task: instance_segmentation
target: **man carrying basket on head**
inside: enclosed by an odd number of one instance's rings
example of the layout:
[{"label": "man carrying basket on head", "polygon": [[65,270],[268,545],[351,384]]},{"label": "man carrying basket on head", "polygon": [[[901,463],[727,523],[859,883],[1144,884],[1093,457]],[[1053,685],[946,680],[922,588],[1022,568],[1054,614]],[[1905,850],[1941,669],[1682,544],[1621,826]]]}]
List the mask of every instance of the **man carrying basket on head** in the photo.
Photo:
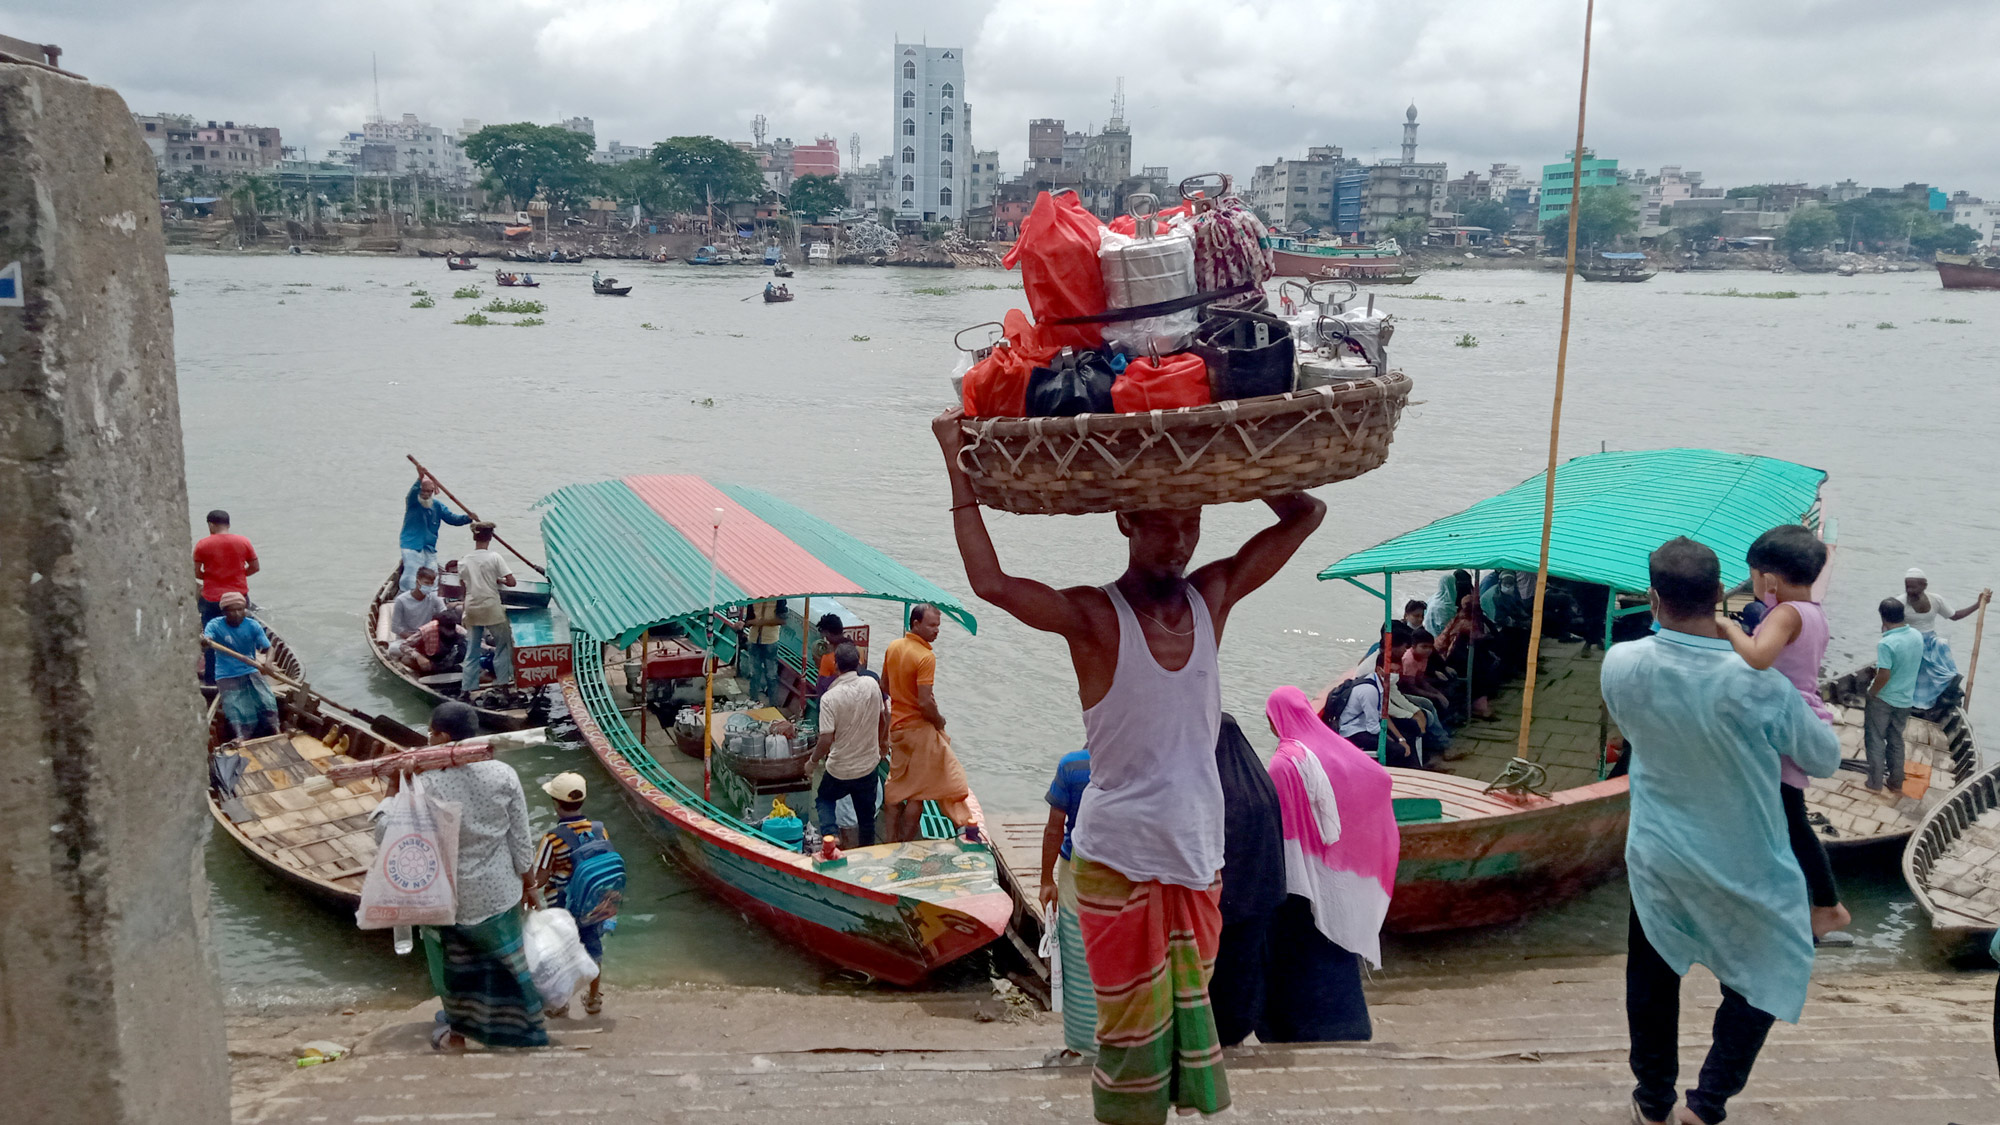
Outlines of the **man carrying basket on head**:
[{"label": "man carrying basket on head", "polygon": [[1205,997],[1221,929],[1218,876],[1224,855],[1223,794],[1214,755],[1221,717],[1217,647],[1231,607],[1276,574],[1324,518],[1325,504],[1303,492],[1267,500],[1280,522],[1252,537],[1236,554],[1185,573],[1200,536],[1200,509],[1119,512],[1115,520],[1129,544],[1128,569],[1108,586],[1056,588],[1004,572],[957,456],[963,439],[957,410],[933,422],[950,477],[955,534],[973,592],[1031,626],[1066,638],[1076,673],[1093,770],[1072,833],[1074,872],[1085,951],[1098,1001],[1098,1060],[1092,1076],[1098,1121],[1164,1123],[1171,1105],[1212,1114],[1230,1105],[1214,1018]]}]

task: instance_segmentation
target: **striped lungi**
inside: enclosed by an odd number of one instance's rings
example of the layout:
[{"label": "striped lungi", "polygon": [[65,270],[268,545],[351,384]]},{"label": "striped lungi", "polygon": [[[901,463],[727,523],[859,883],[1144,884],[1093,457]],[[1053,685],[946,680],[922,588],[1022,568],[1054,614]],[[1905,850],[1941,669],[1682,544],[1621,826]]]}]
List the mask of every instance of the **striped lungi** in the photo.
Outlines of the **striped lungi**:
[{"label": "striped lungi", "polygon": [[1056,863],[1057,909],[1055,925],[1062,970],[1062,1012],[1065,1047],[1081,1054],[1093,1053],[1097,1050],[1096,1029],[1097,1007],[1080,925],[1075,880],[1070,860],[1059,858]]},{"label": "striped lungi", "polygon": [[1220,883],[1201,891],[1159,882],[1138,883],[1079,854],[1072,859],[1082,935],[1096,998],[1098,1055],[1093,1074],[1095,1118],[1111,1125],[1162,1125],[1174,1105],[1214,1114],[1230,1104],[1221,1046],[1206,991],[1221,936]]},{"label": "striped lungi", "polygon": [[535,1047],[549,1044],[542,1017],[543,1006],[525,958],[520,907],[513,906],[477,924],[421,928],[434,987],[452,1031],[491,1047]]}]

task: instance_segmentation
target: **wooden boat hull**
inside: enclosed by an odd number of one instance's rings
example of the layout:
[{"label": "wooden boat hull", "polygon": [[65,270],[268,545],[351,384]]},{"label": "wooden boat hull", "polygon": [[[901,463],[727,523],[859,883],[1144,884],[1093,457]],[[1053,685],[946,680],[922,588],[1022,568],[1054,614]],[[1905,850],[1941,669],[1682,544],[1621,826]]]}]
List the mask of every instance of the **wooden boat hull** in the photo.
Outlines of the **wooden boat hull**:
[{"label": "wooden boat hull", "polygon": [[1965,289],[2000,290],[2000,269],[1968,264],[1939,261],[1936,265],[1942,288],[1954,290]]},{"label": "wooden boat hull", "polygon": [[766,293],[764,296],[764,303],[785,303],[793,300],[793,295],[777,295]]},{"label": "wooden boat hull", "polygon": [[2000,764],[1975,774],[1929,811],[1911,835],[1902,855],[1901,865],[1905,883],[1928,922],[1935,945],[1949,960],[1983,960],[2000,919],[2000,910],[1980,913],[1948,888],[1967,877],[1952,868],[1954,847],[1980,817],[2000,807]]},{"label": "wooden boat hull", "polygon": [[[369,651],[386,671],[435,704],[456,698],[426,684],[402,663],[389,657],[386,646],[378,639],[377,624],[383,606],[399,595],[400,563],[389,575],[372,600],[362,622]],[[526,709],[496,711],[476,707],[483,732],[492,733],[519,730],[527,725]]]},{"label": "wooden boat hull", "polygon": [[1586,270],[1580,268],[1577,272],[1584,280],[1596,282],[1615,282],[1638,283],[1649,281],[1655,276],[1657,271],[1606,271]]},{"label": "wooden boat hull", "polygon": [[[293,777],[282,777],[268,768],[243,775],[233,801],[223,799],[211,783],[204,795],[217,826],[259,867],[325,906],[351,912],[359,907],[361,884],[368,859],[374,855],[373,836],[365,818],[386,792],[381,782],[373,779],[322,789],[310,801],[280,800],[271,795],[288,791],[306,793]],[[363,725],[325,708],[306,715],[299,710],[297,690],[281,684],[273,686],[286,735],[242,744],[227,741],[226,724],[217,716],[210,726],[210,753],[237,752],[272,758],[276,742],[289,742],[299,733],[322,743],[338,732],[356,757],[363,759],[394,752],[398,747]],[[313,767],[322,775],[328,762],[355,760],[348,756],[324,757],[324,744],[310,757],[301,756],[292,768]],[[240,813],[257,813],[241,823],[229,813],[232,806]],[[248,807],[262,803],[262,811]]]},{"label": "wooden boat hull", "polygon": [[597,295],[620,297],[627,296],[631,290],[632,286],[622,287],[594,287],[593,292]]},{"label": "wooden boat hull", "polygon": [[455,271],[470,271],[478,268],[476,263],[472,262],[447,261],[448,270]]},{"label": "wooden boat hull", "polygon": [[1366,256],[1360,255],[1327,256],[1301,253],[1273,248],[1270,252],[1276,277],[1292,277],[1312,279],[1343,279],[1359,283],[1388,284],[1409,283],[1419,274],[1407,271],[1401,256],[1383,255]]},{"label": "wooden boat hull", "polygon": [[[935,840],[855,849],[843,865],[827,866],[738,829],[646,779],[597,721],[600,712],[617,719],[597,662],[584,644],[577,647],[574,673],[563,680],[563,690],[580,733],[643,824],[668,855],[715,896],[802,948],[874,978],[907,986],[1004,936],[1015,902],[998,881],[997,857],[987,846]],[[583,685],[600,701],[594,710]]]},{"label": "wooden boat hull", "polygon": [[1630,811],[1628,780],[1617,778],[1555,793],[1549,797],[1482,796],[1483,785],[1471,779],[1393,768],[1396,797],[1436,797],[1444,801],[1448,816],[1457,811],[1461,819],[1402,825],[1397,880],[1384,929],[1405,934],[1509,923],[1618,876],[1624,869],[1624,846]]}]

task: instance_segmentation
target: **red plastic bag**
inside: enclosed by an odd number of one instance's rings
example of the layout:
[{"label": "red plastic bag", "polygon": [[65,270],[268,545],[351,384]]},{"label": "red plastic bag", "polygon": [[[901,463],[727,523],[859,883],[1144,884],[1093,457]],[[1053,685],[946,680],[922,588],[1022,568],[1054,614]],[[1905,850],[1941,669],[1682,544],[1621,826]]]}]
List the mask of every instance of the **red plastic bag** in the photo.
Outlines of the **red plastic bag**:
[{"label": "red plastic bag", "polygon": [[1130,361],[1111,389],[1114,410],[1121,414],[1206,405],[1211,402],[1206,363],[1194,353],[1179,353],[1158,359],[1138,358]]},{"label": "red plastic bag", "polygon": [[1034,367],[1048,365],[1060,348],[1040,342],[1039,334],[1042,330],[1031,324],[1021,310],[1010,310],[1003,319],[1003,339],[987,357],[977,362],[965,375],[962,387],[962,406],[967,417],[1023,417],[1026,413],[1025,399],[1028,382]]},{"label": "red plastic bag", "polygon": [[[1021,227],[1019,237],[1003,259],[1005,268],[1021,268],[1026,299],[1036,321],[1100,314],[1106,310],[1106,297],[1098,255],[1103,224],[1082,205],[1073,191],[1054,194],[1042,191]],[[1059,326],[1043,324],[1038,329],[1042,342],[1054,346],[1071,345],[1081,350],[1102,347],[1101,328],[1093,324]]]},{"label": "red plastic bag", "polygon": [[[1137,237],[1137,221],[1131,214],[1116,216],[1109,225],[1109,229],[1116,233],[1129,237]],[[1192,205],[1184,203],[1158,212],[1155,217],[1158,225],[1157,229],[1163,230],[1172,217],[1191,214]]]}]

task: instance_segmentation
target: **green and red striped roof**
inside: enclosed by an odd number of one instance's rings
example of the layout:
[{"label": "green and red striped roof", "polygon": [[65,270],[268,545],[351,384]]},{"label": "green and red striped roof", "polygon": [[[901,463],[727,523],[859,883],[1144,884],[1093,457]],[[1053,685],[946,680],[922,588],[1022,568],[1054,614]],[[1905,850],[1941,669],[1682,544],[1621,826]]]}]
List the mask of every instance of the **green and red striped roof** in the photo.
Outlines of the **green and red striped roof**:
[{"label": "green and red striped roof", "polygon": [[[917,574],[832,525],[764,492],[689,475],[641,476],[567,486],[543,499],[542,531],[553,594],[571,620],[594,637],[627,645],[653,625],[697,619],[708,606],[729,607],[766,599],[842,595],[934,604],[972,632],[977,621],[956,599]],[[716,554],[711,598],[710,544]]]}]

